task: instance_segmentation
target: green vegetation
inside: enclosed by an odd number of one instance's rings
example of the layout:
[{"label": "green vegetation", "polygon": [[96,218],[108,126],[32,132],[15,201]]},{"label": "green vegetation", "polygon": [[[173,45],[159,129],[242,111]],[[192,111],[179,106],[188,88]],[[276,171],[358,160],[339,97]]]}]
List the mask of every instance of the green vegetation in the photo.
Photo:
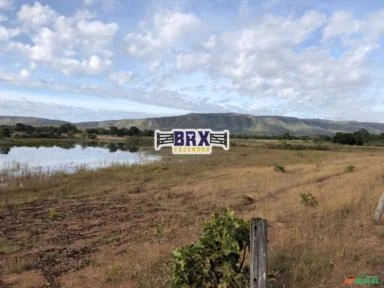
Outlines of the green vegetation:
[{"label": "green vegetation", "polygon": [[[154,137],[154,130],[148,129],[140,130],[137,126],[132,126],[128,128],[119,128],[116,126],[111,126],[108,128],[94,128],[80,129],[71,123],[66,123],[59,126],[34,126],[18,123],[15,125],[0,125],[0,138],[7,139],[8,142],[11,139],[21,139],[25,138],[30,139],[71,139],[75,138],[85,140],[94,140],[101,136],[132,137]],[[360,146],[365,145],[384,145],[384,133],[378,134],[371,134],[365,128],[352,133],[338,132],[333,136],[327,135],[319,135],[303,136],[293,135],[288,132],[283,133],[279,135],[267,135],[255,134],[258,132],[239,134],[231,133],[231,139],[249,139],[272,140],[281,140],[281,143],[270,144],[270,149],[307,150],[331,150],[328,145],[322,145],[326,142],[331,142],[339,144],[356,145]]]},{"label": "green vegetation", "polygon": [[118,128],[114,126],[109,127],[109,129],[101,128],[94,128],[86,129],[87,134],[102,135],[109,135],[122,137],[125,136],[148,136],[153,137],[154,133],[154,131],[145,129],[143,131],[138,128],[134,126],[133,126],[129,128]]},{"label": "green vegetation", "polygon": [[192,244],[173,251],[172,256],[172,287],[176,288],[199,287],[210,287],[214,288],[221,287],[244,287],[248,281],[249,268],[244,265],[246,248],[249,247],[249,232],[248,223],[241,219],[235,217],[234,212],[227,210],[221,214],[215,214],[209,222],[205,224],[201,237],[198,241]]},{"label": "green vegetation", "polygon": [[0,137],[10,137],[11,135],[11,130],[7,127],[0,127]]},{"label": "green vegetation", "polygon": [[274,140],[305,140],[303,141],[309,140],[312,138],[308,136],[294,136],[287,132],[287,133],[282,134],[278,135],[269,135],[249,134],[231,134],[231,138],[240,139],[255,139]]},{"label": "green vegetation", "polygon": [[376,144],[380,142],[384,142],[384,133],[379,134],[381,135],[374,134],[370,134],[367,130],[363,129],[361,129],[353,133],[344,133],[340,132],[336,133],[334,137],[333,138],[333,142],[335,143],[352,145],[356,145],[361,146],[367,144]]},{"label": "green vegetation", "polygon": [[14,126],[4,125],[0,126],[0,137],[5,138],[3,137],[22,138],[46,138],[50,139],[71,138],[76,138],[75,135],[79,134],[81,139],[96,139],[98,135],[105,135],[122,137],[125,136],[146,136],[153,137],[155,131],[145,129],[143,131],[136,127],[124,128],[118,128],[112,125],[109,129],[101,128],[96,128],[80,130],[75,125],[67,123],[61,125],[57,127],[49,126],[34,127],[34,126],[18,123]]},{"label": "green vegetation", "polygon": [[355,171],[355,166],[351,165],[350,165],[345,168],[345,172],[348,173]]},{"label": "green vegetation", "polygon": [[286,171],[284,166],[283,165],[275,164],[274,166],[274,170],[278,172],[285,173]]},{"label": "green vegetation", "polygon": [[296,143],[288,143],[284,141],[284,142],[276,144],[268,144],[267,147],[271,149],[275,149],[294,150],[312,150],[327,151],[331,150],[331,147],[322,143],[317,143],[313,144],[307,143],[300,144]]},{"label": "green vegetation", "polygon": [[58,220],[60,218],[61,214],[61,213],[53,209],[50,209],[48,212],[48,219],[52,221]]},{"label": "green vegetation", "polygon": [[306,207],[316,207],[318,205],[318,201],[315,196],[311,193],[300,193],[299,195],[301,199],[301,203]]},{"label": "green vegetation", "polygon": [[[384,133],[378,134],[371,134],[365,129],[361,129],[357,131],[352,133],[337,132],[334,136],[324,135],[310,136],[294,136],[288,133],[285,133],[281,135],[258,135],[236,134],[231,135],[232,138],[245,139],[253,139],[276,140],[298,140],[305,141],[301,143],[307,142],[311,140],[316,143],[327,142],[331,142],[341,144],[362,146],[363,145],[383,145],[384,141]],[[272,144],[268,147],[274,149],[304,150],[330,150],[330,147],[321,144],[313,145],[305,145],[296,143],[287,143],[286,141],[282,141],[282,143],[276,144]]]},{"label": "green vegetation", "polygon": [[49,138],[53,139],[58,138],[65,138],[72,137],[75,133],[79,132],[76,126],[69,124],[64,124],[58,127],[53,127],[49,126],[45,127],[36,127],[29,125],[18,123],[13,126],[8,126],[4,125],[0,126],[0,137],[28,138]]},{"label": "green vegetation", "polygon": [[19,246],[13,245],[6,240],[5,238],[1,237],[0,238],[0,255],[3,254],[10,254],[19,250],[20,248]]}]

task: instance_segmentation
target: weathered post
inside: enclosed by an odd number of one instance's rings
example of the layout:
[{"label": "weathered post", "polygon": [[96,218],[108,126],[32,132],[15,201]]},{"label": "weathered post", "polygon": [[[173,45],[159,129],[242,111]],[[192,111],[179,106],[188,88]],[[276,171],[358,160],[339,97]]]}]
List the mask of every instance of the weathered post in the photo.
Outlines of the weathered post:
[{"label": "weathered post", "polygon": [[264,219],[257,218],[251,220],[250,229],[250,254],[251,258],[250,269],[250,288],[267,288],[267,221]]},{"label": "weathered post", "polygon": [[379,223],[382,216],[384,212],[384,193],[383,193],[380,198],[378,204],[378,205],[375,211],[375,215],[374,216],[376,223]]}]

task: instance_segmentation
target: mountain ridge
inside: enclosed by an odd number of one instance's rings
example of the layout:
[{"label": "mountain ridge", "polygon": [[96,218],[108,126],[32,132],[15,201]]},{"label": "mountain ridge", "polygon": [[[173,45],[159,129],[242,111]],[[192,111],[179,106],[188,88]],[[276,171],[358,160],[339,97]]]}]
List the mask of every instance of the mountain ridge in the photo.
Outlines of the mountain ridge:
[{"label": "mountain ridge", "polygon": [[14,125],[18,123],[30,125],[35,126],[58,126],[64,124],[69,123],[71,122],[66,121],[36,117],[31,117],[25,116],[27,117],[21,116],[0,116],[0,125]]},{"label": "mountain ridge", "polygon": [[[176,128],[210,128],[214,130],[223,130],[228,129],[231,133],[238,134],[279,135],[286,133],[297,136],[332,135],[337,132],[354,132],[361,129],[365,129],[374,134],[384,133],[384,123],[372,122],[359,122],[354,120],[346,121],[339,121],[323,119],[306,119],[288,116],[270,115],[256,115],[232,113],[192,113],[184,115],[157,117],[134,119],[127,119],[72,123],[80,128],[107,128],[111,126],[115,126],[119,128],[127,128],[135,126],[141,129],[154,129],[168,130]],[[36,126],[56,126],[71,122],[32,117],[24,117],[0,116],[0,125],[13,125],[20,123]]]}]

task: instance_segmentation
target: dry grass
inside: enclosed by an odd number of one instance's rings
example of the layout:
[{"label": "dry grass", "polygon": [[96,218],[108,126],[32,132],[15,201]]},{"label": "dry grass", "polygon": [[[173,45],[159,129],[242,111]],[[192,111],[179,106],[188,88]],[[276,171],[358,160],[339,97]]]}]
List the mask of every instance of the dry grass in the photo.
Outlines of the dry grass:
[{"label": "dry grass", "polygon": [[[346,149],[338,147],[336,151],[267,149],[263,142],[241,140],[240,145],[233,146],[229,152],[215,150],[212,156],[186,157],[167,157],[161,162],[143,166],[115,167],[91,172],[82,171],[73,175],[56,174],[50,177],[26,175],[15,178],[3,174],[0,189],[0,234],[7,246],[19,249],[0,256],[0,272],[5,281],[18,279],[21,284],[25,273],[18,274],[22,269],[41,275],[53,287],[167,287],[167,260],[172,249],[193,241],[198,237],[201,221],[206,220],[212,212],[228,207],[234,209],[238,215],[247,219],[257,216],[269,219],[270,270],[277,276],[275,287],[340,287],[344,276],[356,276],[364,273],[384,277],[384,225],[374,225],[371,214],[384,187],[384,155],[381,149]],[[299,193],[311,193],[318,201],[318,207],[306,207],[300,203]],[[275,163],[284,166],[285,173],[275,171]],[[355,169],[345,169],[351,165]]]}]

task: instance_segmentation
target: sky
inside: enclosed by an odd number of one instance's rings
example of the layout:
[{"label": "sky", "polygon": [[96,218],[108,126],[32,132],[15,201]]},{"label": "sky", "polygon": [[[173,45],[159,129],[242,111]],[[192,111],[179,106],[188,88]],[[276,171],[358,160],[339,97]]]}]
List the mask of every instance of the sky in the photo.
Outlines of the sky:
[{"label": "sky", "polygon": [[258,115],[280,115],[307,118],[384,122],[384,2],[380,0],[146,0],[88,0],[44,1],[0,0],[0,115],[41,117],[75,122],[177,115],[195,112],[211,113],[228,112]]}]

